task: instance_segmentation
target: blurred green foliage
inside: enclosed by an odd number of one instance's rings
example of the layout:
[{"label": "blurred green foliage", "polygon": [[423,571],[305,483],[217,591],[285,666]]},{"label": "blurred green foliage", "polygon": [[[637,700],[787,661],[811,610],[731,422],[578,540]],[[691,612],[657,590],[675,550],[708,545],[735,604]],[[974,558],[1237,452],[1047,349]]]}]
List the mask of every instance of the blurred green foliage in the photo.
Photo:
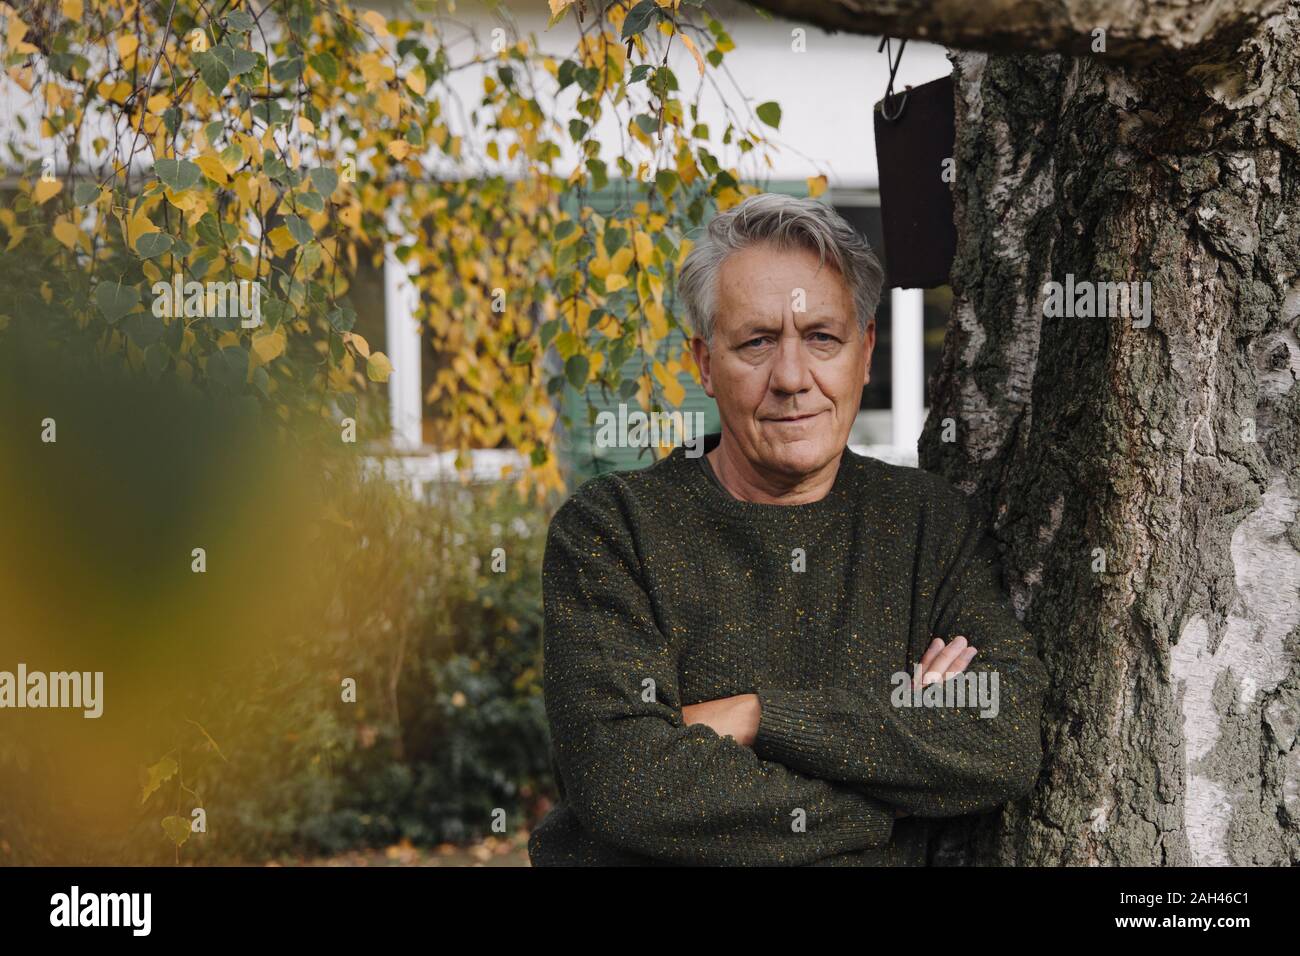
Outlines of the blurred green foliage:
[{"label": "blurred green foliage", "polygon": [[[181,806],[201,805],[207,813],[208,833],[192,833],[180,850],[181,859],[206,862],[265,860],[279,854],[310,855],[409,840],[417,845],[466,840],[492,833],[493,811],[500,807],[509,832],[528,826],[549,778],[545,718],[540,688],[541,562],[546,516],[502,486],[432,485],[426,502],[415,501],[391,484],[355,473],[336,481],[339,517],[321,543],[322,573],[337,586],[317,632],[303,633],[252,673],[214,681],[209,699],[194,702],[194,716],[178,729],[179,779],[162,784],[118,857],[166,862],[174,853],[159,831],[158,817],[181,783],[196,793]],[[342,680],[356,679],[356,704],[342,701]],[[505,572],[492,571],[494,548],[504,549]]]}]

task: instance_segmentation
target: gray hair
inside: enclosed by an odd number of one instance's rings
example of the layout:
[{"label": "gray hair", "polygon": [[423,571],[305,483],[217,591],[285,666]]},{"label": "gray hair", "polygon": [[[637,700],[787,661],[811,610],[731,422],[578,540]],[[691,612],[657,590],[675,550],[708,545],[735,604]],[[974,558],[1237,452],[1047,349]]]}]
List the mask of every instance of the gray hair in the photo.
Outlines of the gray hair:
[{"label": "gray hair", "polygon": [[812,198],[798,198],[776,193],[756,194],[711,219],[705,237],[689,251],[675,286],[686,308],[688,320],[695,333],[711,343],[717,304],[717,275],[726,256],[754,244],[769,242],[780,248],[801,247],[818,253],[821,266],[829,262],[846,281],[854,301],[859,329],[864,333],[879,303],[884,277],[882,266],[866,240],[829,205]]}]

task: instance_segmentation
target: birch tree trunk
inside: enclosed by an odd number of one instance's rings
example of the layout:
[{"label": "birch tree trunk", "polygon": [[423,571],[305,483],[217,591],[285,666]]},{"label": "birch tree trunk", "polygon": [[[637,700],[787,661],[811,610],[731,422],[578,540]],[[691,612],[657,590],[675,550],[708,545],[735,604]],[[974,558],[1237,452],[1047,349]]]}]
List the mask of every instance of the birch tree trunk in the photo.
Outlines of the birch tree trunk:
[{"label": "birch tree trunk", "polygon": [[[1017,611],[1036,637],[1052,678],[1043,727],[1046,760],[1035,792],[995,817],[954,821],[935,832],[931,862],[1039,865],[1288,865],[1300,858],[1300,386],[1300,3],[1166,4],[1154,0],[1134,7],[1214,7],[1214,29],[1181,28],[1108,54],[955,52],[957,256],[952,271],[954,308],[920,446],[921,467],[941,473],[984,505],[1002,548],[1007,584]],[[1045,317],[1045,284],[1150,282],[1150,325],[1121,317]],[[897,8],[914,4],[840,0],[805,8]],[[900,20],[870,25],[898,36],[920,35]],[[1090,36],[1089,21],[1075,17],[1070,37]],[[1003,30],[990,47],[1014,45]],[[1021,46],[1040,49],[1038,34]]]}]

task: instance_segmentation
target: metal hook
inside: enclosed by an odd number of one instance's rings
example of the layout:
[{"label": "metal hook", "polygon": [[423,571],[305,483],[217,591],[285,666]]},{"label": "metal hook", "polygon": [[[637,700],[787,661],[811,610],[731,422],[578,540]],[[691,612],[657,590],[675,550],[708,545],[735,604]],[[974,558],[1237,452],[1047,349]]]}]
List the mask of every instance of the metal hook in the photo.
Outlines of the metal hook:
[{"label": "metal hook", "polygon": [[894,87],[894,81],[907,41],[906,37],[901,41],[898,57],[893,59],[890,37],[883,37],[878,48],[878,52],[886,52],[887,60],[890,64],[890,73],[884,98],[881,104],[881,117],[891,123],[902,116],[908,94],[905,90],[899,99],[897,111],[891,115],[888,106],[890,99],[895,96]]}]

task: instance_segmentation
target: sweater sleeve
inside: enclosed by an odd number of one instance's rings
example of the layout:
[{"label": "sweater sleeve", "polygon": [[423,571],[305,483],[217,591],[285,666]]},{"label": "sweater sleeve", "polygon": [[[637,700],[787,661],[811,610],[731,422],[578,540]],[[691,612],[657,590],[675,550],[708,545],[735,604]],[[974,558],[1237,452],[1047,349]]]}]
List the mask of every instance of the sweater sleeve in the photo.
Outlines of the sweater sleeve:
[{"label": "sweater sleeve", "polygon": [[995,544],[964,499],[955,500],[943,520],[928,517],[917,571],[919,595],[934,595],[927,608],[929,635],[950,640],[960,635],[979,650],[964,674],[986,673],[989,688],[996,686],[997,713],[982,717],[978,706],[901,707],[890,700],[895,686],[847,689],[833,687],[809,691],[778,688],[759,689],[760,722],[754,747],[759,756],[825,779],[858,785],[867,793],[918,816],[943,817],[989,811],[1033,789],[1042,759],[1040,713],[1048,676],[1029,635],[1011,611],[1001,585]]},{"label": "sweater sleeve", "polygon": [[796,865],[888,843],[892,831],[893,809],[854,788],[820,780],[758,758],[753,751],[703,725],[686,725],[682,719],[675,643],[657,627],[649,596],[640,580],[640,560],[615,496],[601,488],[600,479],[579,490],[557,513],[549,530],[543,568],[544,617],[544,698],[556,761],[563,779],[564,798],[585,828],[596,838],[619,849],[670,862],[699,864]]}]

